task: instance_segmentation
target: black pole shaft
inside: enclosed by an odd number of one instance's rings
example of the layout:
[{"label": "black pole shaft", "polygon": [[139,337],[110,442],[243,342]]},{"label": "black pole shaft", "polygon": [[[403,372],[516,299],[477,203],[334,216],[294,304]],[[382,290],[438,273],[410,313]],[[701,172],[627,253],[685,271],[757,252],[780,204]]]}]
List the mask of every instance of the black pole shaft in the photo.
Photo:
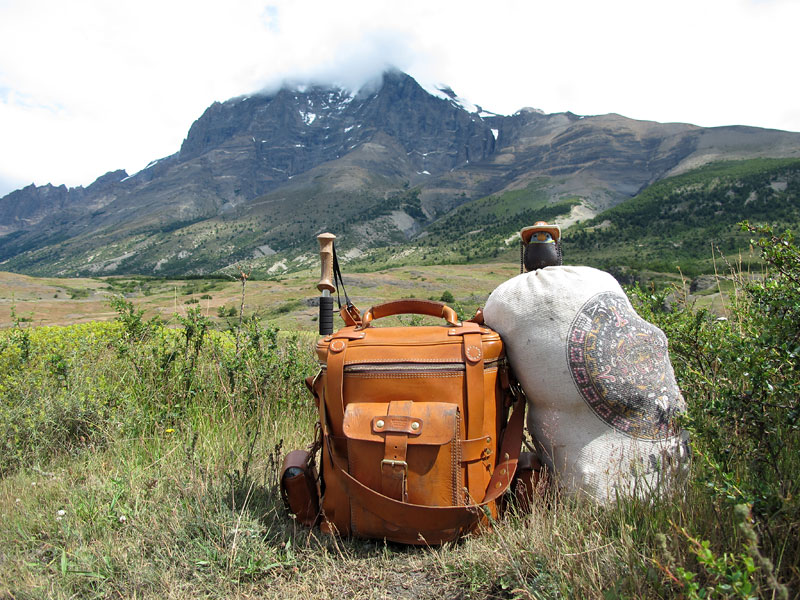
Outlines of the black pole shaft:
[{"label": "black pole shaft", "polygon": [[333,305],[333,296],[320,296],[319,313],[319,335],[329,335],[333,333],[334,310]]}]

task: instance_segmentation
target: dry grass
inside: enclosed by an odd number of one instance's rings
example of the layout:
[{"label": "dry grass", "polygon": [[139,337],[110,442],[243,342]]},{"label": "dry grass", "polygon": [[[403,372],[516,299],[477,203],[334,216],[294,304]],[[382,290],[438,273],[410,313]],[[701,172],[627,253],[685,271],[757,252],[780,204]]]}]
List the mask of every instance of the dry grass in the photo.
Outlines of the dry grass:
[{"label": "dry grass", "polygon": [[15,598],[354,598],[441,599],[450,598],[595,598],[620,586],[623,597],[657,597],[646,572],[653,571],[658,590],[660,577],[653,570],[647,540],[668,517],[679,519],[681,508],[633,504],[608,510],[579,499],[543,498],[528,516],[511,513],[491,529],[439,548],[404,547],[379,541],[343,540],[299,527],[283,509],[276,489],[278,464],[285,449],[304,447],[310,439],[315,413],[308,407],[293,411],[275,410],[264,414],[260,432],[252,419],[210,419],[201,426],[130,439],[120,438],[107,449],[62,456],[51,464],[22,471],[0,481],[0,597]]}]

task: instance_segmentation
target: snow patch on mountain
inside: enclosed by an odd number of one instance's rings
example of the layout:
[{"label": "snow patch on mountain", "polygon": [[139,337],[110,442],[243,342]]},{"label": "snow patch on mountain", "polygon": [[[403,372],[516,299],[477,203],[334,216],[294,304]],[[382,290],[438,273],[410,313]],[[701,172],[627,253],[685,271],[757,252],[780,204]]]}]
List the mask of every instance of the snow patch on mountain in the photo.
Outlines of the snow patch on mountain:
[{"label": "snow patch on mountain", "polygon": [[299,112],[302,117],[304,122],[309,126],[316,120],[317,116],[315,113],[309,112],[305,112],[301,110]]},{"label": "snow patch on mountain", "polygon": [[465,110],[471,114],[478,113],[479,115],[484,111],[481,107],[472,103],[465,99],[458,96],[448,85],[442,84],[420,84],[424,90],[433,96],[449,102],[454,106]]}]

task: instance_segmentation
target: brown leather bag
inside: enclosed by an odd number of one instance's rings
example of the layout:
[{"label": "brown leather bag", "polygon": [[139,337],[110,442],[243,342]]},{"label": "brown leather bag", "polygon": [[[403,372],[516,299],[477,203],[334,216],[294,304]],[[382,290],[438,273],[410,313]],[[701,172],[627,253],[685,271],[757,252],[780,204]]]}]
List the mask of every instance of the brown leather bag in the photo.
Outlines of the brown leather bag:
[{"label": "brown leather bag", "polygon": [[[497,333],[474,322],[459,322],[455,310],[435,301],[403,300],[375,306],[364,314],[360,325],[345,327],[316,344],[321,371],[310,386],[318,404],[322,431],[321,486],[322,530],[329,532],[415,544],[436,544],[455,539],[497,514],[496,502],[512,481],[521,446],[524,402],[511,397],[503,345]],[[372,327],[373,321],[396,314],[422,314],[445,318],[446,325],[418,327]],[[507,417],[513,403],[513,416]]]}]

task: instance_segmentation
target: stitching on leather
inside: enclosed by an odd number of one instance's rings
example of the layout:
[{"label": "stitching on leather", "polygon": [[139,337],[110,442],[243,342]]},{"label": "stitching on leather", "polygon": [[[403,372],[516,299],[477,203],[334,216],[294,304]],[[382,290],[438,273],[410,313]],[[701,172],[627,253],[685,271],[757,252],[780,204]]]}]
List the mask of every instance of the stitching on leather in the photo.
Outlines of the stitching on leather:
[{"label": "stitching on leather", "polygon": [[453,507],[458,505],[460,487],[459,482],[461,470],[461,446],[459,433],[460,429],[461,411],[457,409],[456,413],[454,433],[454,439],[452,447],[451,456],[452,464],[451,466],[452,502]]},{"label": "stitching on leather", "polygon": [[[344,371],[348,376],[363,375],[369,371],[365,371],[355,372],[352,369]],[[497,364],[483,369],[483,373],[491,373],[498,370]],[[432,377],[435,372],[444,373],[448,372],[442,369],[437,371],[433,370],[427,371],[420,371],[421,374],[430,373]],[[464,369],[460,369],[452,372],[464,375]],[[370,363],[352,363],[349,365],[345,365],[351,367],[355,365],[366,364]],[[382,372],[378,370],[373,371],[368,372],[381,374]],[[412,368],[407,370],[411,372],[415,370]]]},{"label": "stitching on leather", "polygon": [[[455,364],[459,363],[463,364],[463,360],[459,357],[454,356],[453,360],[443,360],[440,358],[434,358],[428,359],[422,358],[416,359],[408,359],[378,358],[366,360],[346,360],[344,364],[348,365],[357,364],[381,364],[383,363],[398,364],[429,363],[450,364]],[[493,359],[486,359],[486,362],[499,361],[500,357]]]},{"label": "stitching on leather", "polygon": [[348,373],[347,378],[368,379],[417,379],[440,378],[463,378],[463,372],[453,373],[441,373],[443,374],[426,372],[427,373]]}]

